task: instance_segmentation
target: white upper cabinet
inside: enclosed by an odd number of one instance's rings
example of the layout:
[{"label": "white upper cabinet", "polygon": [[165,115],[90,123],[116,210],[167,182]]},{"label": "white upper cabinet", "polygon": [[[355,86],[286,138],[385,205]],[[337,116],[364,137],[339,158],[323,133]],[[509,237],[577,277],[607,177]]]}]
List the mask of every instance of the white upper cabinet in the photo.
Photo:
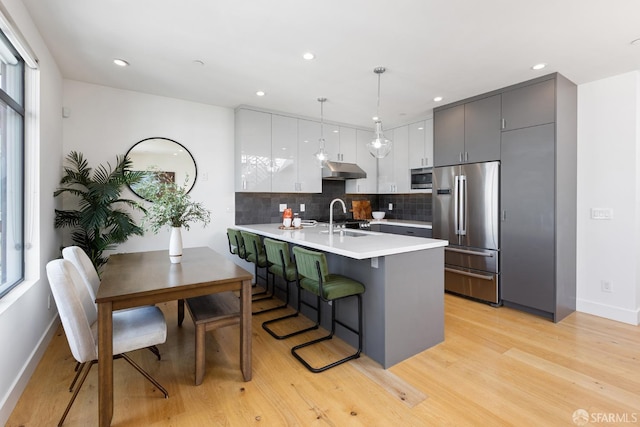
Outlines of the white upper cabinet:
[{"label": "white upper cabinet", "polygon": [[409,133],[409,169],[427,167],[433,166],[433,119],[430,118],[425,120],[408,125]]},{"label": "white upper cabinet", "polygon": [[393,145],[390,153],[385,157],[378,160],[378,185],[377,192],[380,194],[397,193],[408,193],[410,188],[409,159],[409,149],[408,145],[409,135],[409,131],[408,126],[404,126],[385,131],[385,136],[392,141]]},{"label": "white upper cabinet", "polygon": [[371,141],[374,136],[373,132],[357,129],[356,132],[356,159],[355,163],[363,169],[367,173],[367,178],[359,179],[351,179],[346,181],[346,193],[354,193],[377,194],[377,160],[369,152],[366,145]]},{"label": "white upper cabinet", "polygon": [[319,150],[320,127],[320,123],[308,120],[298,119],[298,144],[297,175],[296,186],[292,191],[308,193],[322,193],[322,170],[314,155]]},{"label": "white upper cabinet", "polygon": [[236,191],[253,192],[271,192],[271,114],[267,113],[244,109],[236,110],[235,123],[236,177],[235,182]]},{"label": "white upper cabinet", "polygon": [[298,181],[298,120],[294,118],[273,114],[271,115],[272,121],[271,147],[272,155],[272,173],[271,192],[289,192],[296,191],[296,184]]},{"label": "white upper cabinet", "polygon": [[235,111],[235,137],[236,169],[235,190],[239,192],[293,192],[318,193],[322,191],[321,169],[315,160],[314,154],[317,150],[320,133],[319,123],[292,117],[240,108]]}]

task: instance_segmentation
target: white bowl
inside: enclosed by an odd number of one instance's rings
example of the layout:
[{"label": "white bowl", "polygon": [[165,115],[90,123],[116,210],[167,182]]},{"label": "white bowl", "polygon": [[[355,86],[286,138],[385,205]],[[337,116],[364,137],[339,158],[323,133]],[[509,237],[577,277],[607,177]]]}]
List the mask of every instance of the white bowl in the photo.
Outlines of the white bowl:
[{"label": "white bowl", "polygon": [[383,219],[385,215],[385,212],[379,211],[375,211],[371,213],[374,219],[379,220]]}]

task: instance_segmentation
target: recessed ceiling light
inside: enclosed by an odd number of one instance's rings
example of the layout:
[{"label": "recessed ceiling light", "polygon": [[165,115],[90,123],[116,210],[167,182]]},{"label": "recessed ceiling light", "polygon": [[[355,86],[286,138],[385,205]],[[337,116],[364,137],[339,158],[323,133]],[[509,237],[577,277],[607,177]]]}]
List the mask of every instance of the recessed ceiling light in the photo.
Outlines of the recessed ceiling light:
[{"label": "recessed ceiling light", "polygon": [[443,100],[443,97],[441,96],[437,96],[433,98],[433,101],[438,102],[439,102]]},{"label": "recessed ceiling light", "polygon": [[263,91],[258,91],[257,90],[256,95],[261,97],[264,96],[265,96],[265,92]]},{"label": "recessed ceiling light", "polygon": [[333,133],[339,133],[339,130],[333,130]]},{"label": "recessed ceiling light", "polygon": [[193,63],[194,65],[203,66],[205,65],[204,61],[200,60],[196,59],[198,60],[193,60]]},{"label": "recessed ceiling light", "polygon": [[114,59],[113,62],[116,65],[123,67],[129,66],[130,64],[126,61],[122,59]]},{"label": "recessed ceiling light", "polygon": [[378,121],[379,119],[379,117],[377,116],[373,116],[372,119],[374,121]]},{"label": "recessed ceiling light", "polygon": [[532,70],[540,70],[545,68],[547,64],[543,63],[538,63],[540,64],[536,64],[531,67]]},{"label": "recessed ceiling light", "polygon": [[315,56],[314,54],[310,52],[307,52],[303,54],[303,58],[306,60],[312,60],[316,57]]}]

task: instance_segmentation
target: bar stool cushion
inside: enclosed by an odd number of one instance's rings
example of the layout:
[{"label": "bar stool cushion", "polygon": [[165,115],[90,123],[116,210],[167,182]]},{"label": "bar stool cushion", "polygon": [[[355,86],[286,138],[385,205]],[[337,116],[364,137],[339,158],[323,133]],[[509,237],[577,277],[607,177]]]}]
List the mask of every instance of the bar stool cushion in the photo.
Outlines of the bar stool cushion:
[{"label": "bar stool cushion", "polygon": [[[245,248],[247,255],[247,260],[252,263],[256,264],[260,267],[267,267],[267,259],[266,254],[263,249],[263,245],[258,235],[253,233],[243,231],[241,232],[244,242]],[[254,242],[257,249],[258,253],[256,258],[254,247]]]},{"label": "bar stool cushion", "polygon": [[[273,240],[266,237],[263,241],[267,257],[270,264],[269,268],[269,272],[284,278],[287,281],[295,281],[297,277],[297,273],[295,265],[291,260],[289,252],[289,247],[286,242]],[[284,263],[285,277],[283,277],[282,270],[282,260],[279,252],[282,251],[284,255]]]},{"label": "bar stool cushion", "polygon": [[[359,282],[341,275],[335,274],[328,274],[323,282],[323,293],[321,297],[326,300],[333,300],[353,295],[364,293],[365,289],[364,285]],[[310,292],[319,295],[319,282],[308,278],[302,278],[300,282],[301,287]]]},{"label": "bar stool cushion", "polygon": [[243,239],[240,230],[235,229],[231,228],[227,228],[227,233],[231,249],[231,253],[237,255],[241,258],[246,259],[246,251]]},{"label": "bar stool cushion", "polygon": [[[296,256],[296,262],[298,271],[301,275],[300,286],[306,290],[320,296],[326,300],[332,300],[348,296],[364,293],[365,289],[364,285],[357,281],[341,275],[328,273],[328,268],[325,254],[298,247],[293,249]],[[317,265],[319,263],[320,267],[320,274],[322,275],[323,289],[323,294],[320,295]]]}]

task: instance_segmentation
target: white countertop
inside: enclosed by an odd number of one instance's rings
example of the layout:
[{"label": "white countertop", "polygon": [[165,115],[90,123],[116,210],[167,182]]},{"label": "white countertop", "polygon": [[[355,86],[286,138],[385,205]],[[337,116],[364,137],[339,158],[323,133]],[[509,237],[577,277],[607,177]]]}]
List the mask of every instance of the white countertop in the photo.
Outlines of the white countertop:
[{"label": "white countertop", "polygon": [[380,224],[398,226],[421,228],[432,229],[432,223],[430,222],[410,220],[391,219],[387,219],[377,220],[374,219],[369,221],[371,225]]},{"label": "white countertop", "polygon": [[357,230],[343,230],[347,233],[359,235],[355,237],[338,233],[329,236],[327,227],[320,224],[315,227],[307,227],[297,230],[283,230],[278,228],[281,224],[251,224],[234,226],[238,229],[255,233],[267,237],[307,247],[356,259],[365,259],[448,246],[448,242],[444,240],[391,234]]}]

